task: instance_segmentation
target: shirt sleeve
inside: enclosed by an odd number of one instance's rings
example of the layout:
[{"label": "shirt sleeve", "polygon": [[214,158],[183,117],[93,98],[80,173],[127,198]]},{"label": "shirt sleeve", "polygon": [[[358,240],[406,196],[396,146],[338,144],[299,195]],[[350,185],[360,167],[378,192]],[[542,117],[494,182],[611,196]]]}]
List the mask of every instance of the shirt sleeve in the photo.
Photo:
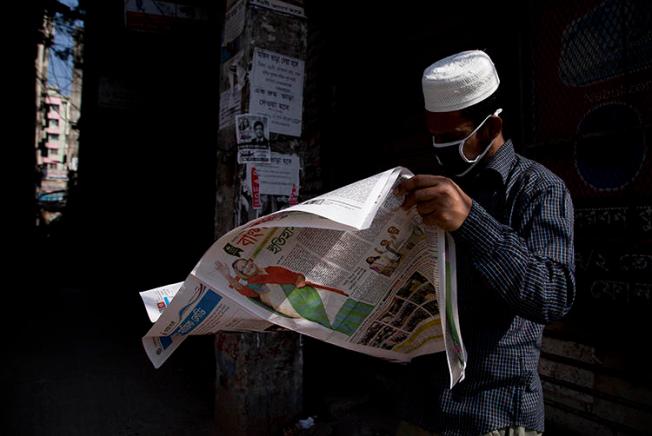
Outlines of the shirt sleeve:
[{"label": "shirt sleeve", "polygon": [[279,284],[284,283],[291,284],[295,283],[301,276],[300,274],[292,271],[280,266],[269,266],[265,268],[266,274],[259,274],[255,279],[257,283],[275,283]]},{"label": "shirt sleeve", "polygon": [[560,319],[570,310],[575,294],[575,278],[573,236],[573,206],[566,187],[561,184],[547,187],[534,195],[526,202],[527,206],[517,221],[514,228],[502,224],[490,215],[484,208],[474,201],[469,215],[460,228],[452,233],[457,242],[469,245],[472,265],[486,281],[515,312],[519,316],[544,324]]}]

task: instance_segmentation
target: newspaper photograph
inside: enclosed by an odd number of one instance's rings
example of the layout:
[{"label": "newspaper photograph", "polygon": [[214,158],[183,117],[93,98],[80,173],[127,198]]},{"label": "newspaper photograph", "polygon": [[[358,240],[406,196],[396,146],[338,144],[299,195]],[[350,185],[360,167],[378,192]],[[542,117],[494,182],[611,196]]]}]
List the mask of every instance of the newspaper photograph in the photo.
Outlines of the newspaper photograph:
[{"label": "newspaper photograph", "polygon": [[457,306],[455,272],[455,249],[452,237],[436,227],[424,225],[415,208],[404,210],[401,206],[403,199],[392,192],[402,179],[414,175],[406,169],[397,167],[280,211],[251,221],[227,233],[217,240],[201,258],[184,282],[157,288],[141,293],[147,312],[154,324],[143,340],[145,351],[155,367],[159,368],[188,335],[210,334],[220,331],[261,331],[284,328],[351,350],[396,362],[407,362],[416,356],[446,351],[452,386],[464,378],[466,355],[460,334]]}]

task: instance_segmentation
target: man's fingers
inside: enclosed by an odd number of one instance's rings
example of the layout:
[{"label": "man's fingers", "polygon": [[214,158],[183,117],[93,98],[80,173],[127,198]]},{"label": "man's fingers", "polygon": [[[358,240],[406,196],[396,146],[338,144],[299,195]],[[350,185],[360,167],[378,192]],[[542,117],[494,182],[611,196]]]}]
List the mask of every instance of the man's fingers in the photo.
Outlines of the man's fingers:
[{"label": "man's fingers", "polygon": [[417,175],[409,179],[407,179],[400,183],[396,189],[396,194],[399,195],[413,191],[413,190],[436,185],[440,183],[447,178],[441,176],[427,175]]},{"label": "man's fingers", "polygon": [[437,184],[438,185],[431,186],[413,191],[417,204],[422,202],[440,198],[445,194],[447,189],[445,185]]},{"label": "man's fingers", "polygon": [[396,189],[396,195],[400,195],[411,192],[414,188],[416,182],[415,179],[418,176],[414,176],[414,177],[408,179],[404,179],[398,186]]},{"label": "man's fingers", "polygon": [[441,209],[441,202],[436,199],[428,201],[420,202],[417,205],[417,211],[422,217],[437,211]]},{"label": "man's fingers", "polygon": [[414,193],[410,191],[406,196],[404,201],[402,205],[401,204],[402,208],[406,210],[409,209],[416,204],[416,198]]},{"label": "man's fingers", "polygon": [[433,214],[423,217],[423,223],[427,225],[437,225],[439,226],[441,224],[439,220],[436,218],[434,214]]},{"label": "man's fingers", "polygon": [[419,204],[433,200],[437,200],[441,198],[445,191],[445,187],[442,185],[435,185],[415,190],[409,193],[406,197],[402,207],[407,210],[415,204]]},{"label": "man's fingers", "polygon": [[426,225],[436,225],[445,230],[457,230],[468,215],[472,201],[461,188],[449,179],[439,176],[430,176],[424,175],[414,177],[403,182],[400,187],[405,196],[402,206],[406,210],[416,205],[417,211]]}]

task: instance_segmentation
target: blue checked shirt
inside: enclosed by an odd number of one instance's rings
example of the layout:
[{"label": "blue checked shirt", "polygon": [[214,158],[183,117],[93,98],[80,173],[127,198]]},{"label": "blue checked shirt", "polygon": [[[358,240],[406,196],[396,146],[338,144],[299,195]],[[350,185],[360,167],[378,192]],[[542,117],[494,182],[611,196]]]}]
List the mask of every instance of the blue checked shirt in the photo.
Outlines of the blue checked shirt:
[{"label": "blue checked shirt", "polygon": [[448,435],[476,435],[511,426],[521,426],[531,430],[544,431],[544,409],[541,383],[537,372],[544,324],[560,319],[570,310],[575,294],[573,236],[573,208],[568,191],[560,179],[542,166],[515,153],[512,143],[508,140],[472,179],[459,181],[460,185],[474,201],[469,215],[461,227],[452,234],[457,244],[458,284],[458,301],[462,337],[468,353],[468,363],[465,380],[449,391],[449,376],[443,353],[417,358],[408,366],[402,414],[405,419],[426,429]]}]

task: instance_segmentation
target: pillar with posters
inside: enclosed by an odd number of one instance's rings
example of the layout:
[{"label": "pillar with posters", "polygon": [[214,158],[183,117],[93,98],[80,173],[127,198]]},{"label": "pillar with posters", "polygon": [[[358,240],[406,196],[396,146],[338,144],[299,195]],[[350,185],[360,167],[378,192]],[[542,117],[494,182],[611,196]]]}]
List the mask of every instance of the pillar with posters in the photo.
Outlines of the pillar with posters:
[{"label": "pillar with posters", "polygon": [[[320,193],[319,156],[315,129],[304,123],[304,96],[307,61],[308,29],[302,1],[258,0],[226,1],[221,51],[219,87],[218,154],[215,238],[237,226]],[[303,361],[299,335],[291,332],[278,332],[261,339],[267,333],[217,333],[216,338],[217,371],[221,380],[216,385],[216,422],[220,423],[220,431],[230,434],[277,434],[300,414],[302,402]],[[283,359],[283,365],[272,362],[259,366],[260,371],[245,368],[262,356],[266,359]],[[283,367],[283,374],[261,373],[263,367],[268,371],[278,371]],[[260,382],[263,380],[278,380],[272,385]],[[242,392],[256,393],[260,391],[261,395],[241,395]]]}]

